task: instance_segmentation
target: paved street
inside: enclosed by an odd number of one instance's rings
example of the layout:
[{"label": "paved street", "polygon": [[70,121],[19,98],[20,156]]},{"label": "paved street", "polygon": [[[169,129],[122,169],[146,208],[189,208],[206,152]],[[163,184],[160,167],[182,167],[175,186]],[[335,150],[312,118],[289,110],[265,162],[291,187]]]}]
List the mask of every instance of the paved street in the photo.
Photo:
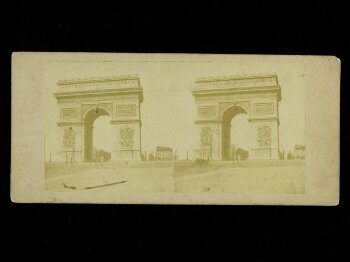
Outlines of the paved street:
[{"label": "paved street", "polygon": [[174,184],[173,178],[171,174],[173,170],[167,167],[147,168],[143,168],[117,168],[113,169],[107,168],[90,168],[90,170],[84,170],[80,172],[77,171],[73,174],[69,175],[69,174],[58,176],[57,175],[50,178],[46,178],[46,190],[51,191],[68,191],[87,190],[98,191],[102,190],[104,191],[109,190],[121,192],[172,192]]},{"label": "paved street", "polygon": [[176,178],[175,187],[175,192],[198,193],[202,192],[215,193],[221,193],[225,192],[236,193],[284,193],[288,194],[297,193],[303,193],[305,189],[304,165],[299,165],[297,166],[282,166],[260,167],[235,167],[227,168],[222,170],[196,174],[189,176],[180,177]]},{"label": "paved street", "polygon": [[160,164],[144,165],[100,165],[68,166],[64,165],[47,168],[45,184],[48,191],[78,191],[85,190],[98,191],[137,192],[170,192],[193,193],[205,192],[212,193],[222,193],[226,192],[235,193],[283,193],[287,194],[298,193],[304,193],[305,187],[304,164],[289,162],[285,164],[282,162],[268,166],[256,166],[255,164],[247,163],[241,166],[235,166],[225,163],[221,164],[216,163],[211,166],[205,167],[198,167],[188,162],[186,163],[179,163],[175,168],[171,165]]}]

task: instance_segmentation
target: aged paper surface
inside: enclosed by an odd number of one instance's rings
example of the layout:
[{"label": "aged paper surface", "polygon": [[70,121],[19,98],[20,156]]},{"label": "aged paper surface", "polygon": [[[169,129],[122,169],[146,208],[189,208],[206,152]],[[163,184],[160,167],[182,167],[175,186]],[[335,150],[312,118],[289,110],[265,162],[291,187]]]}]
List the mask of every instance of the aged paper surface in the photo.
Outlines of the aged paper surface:
[{"label": "aged paper surface", "polygon": [[164,54],[39,53],[14,53],[12,60],[12,125],[11,198],[13,202],[86,203],[222,204],[337,205],[339,201],[339,116],[340,60],[335,57],[305,56]]}]

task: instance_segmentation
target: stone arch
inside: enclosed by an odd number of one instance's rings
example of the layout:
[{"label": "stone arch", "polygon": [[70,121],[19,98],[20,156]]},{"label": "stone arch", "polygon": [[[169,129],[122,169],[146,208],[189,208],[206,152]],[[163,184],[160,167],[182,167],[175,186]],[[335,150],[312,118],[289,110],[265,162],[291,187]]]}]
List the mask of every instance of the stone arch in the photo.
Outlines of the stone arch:
[{"label": "stone arch", "polygon": [[[210,158],[213,160],[227,160],[227,147],[228,143],[226,138],[229,134],[229,121],[235,113],[246,113],[249,123],[249,131],[252,135],[251,141],[247,147],[249,151],[249,159],[279,159],[279,115],[278,106],[281,99],[281,89],[276,74],[267,74],[263,75],[225,76],[220,77],[198,78],[195,82],[195,86],[192,91],[198,111],[197,118],[195,122],[197,133],[195,153],[196,158],[200,158],[205,150],[199,137],[203,128],[210,127],[213,135],[212,146],[210,150]],[[261,143],[264,139],[270,143]],[[208,109],[214,107],[217,111]],[[256,133],[254,138],[253,133]]]},{"label": "stone arch", "polygon": [[[143,101],[143,91],[141,86],[139,77],[136,75],[125,75],[123,76],[111,76],[80,79],[60,80],[57,82],[58,87],[57,91],[54,95],[57,100],[58,107],[60,112],[57,124],[57,149],[54,161],[62,162],[66,161],[68,155],[73,153],[74,162],[79,162],[90,161],[92,157],[92,144],[93,124],[96,118],[103,115],[109,116],[111,121],[113,136],[111,143],[112,150],[111,155],[111,161],[141,161],[141,104]],[[133,147],[125,149],[121,146],[126,143],[121,143],[119,133],[124,129],[126,125],[133,129],[134,138],[133,143]],[[72,135],[65,130],[72,127],[74,134],[74,148],[67,147],[70,143]]]}]

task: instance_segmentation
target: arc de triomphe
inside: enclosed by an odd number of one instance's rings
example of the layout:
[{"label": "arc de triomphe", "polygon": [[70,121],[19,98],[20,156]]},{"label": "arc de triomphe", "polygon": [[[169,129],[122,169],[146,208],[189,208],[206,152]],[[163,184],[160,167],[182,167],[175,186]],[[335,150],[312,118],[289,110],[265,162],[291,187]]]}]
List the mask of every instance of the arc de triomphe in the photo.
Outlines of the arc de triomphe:
[{"label": "arc de triomphe", "polygon": [[195,86],[192,91],[195,101],[197,112],[197,119],[195,120],[196,130],[196,142],[195,158],[218,160],[229,160],[231,155],[231,143],[230,139],[231,121],[239,113],[247,114],[250,130],[249,134],[254,134],[250,138],[249,153],[249,159],[279,159],[279,102],[281,99],[281,90],[278,81],[277,75],[252,75],[250,76],[238,76],[224,77],[200,78],[195,81]]},{"label": "arc de triomphe", "polygon": [[140,160],[141,144],[141,127],[140,106],[143,101],[143,91],[140,85],[140,80],[138,76],[112,76],[110,77],[66,80],[61,80],[57,82],[58,90],[55,94],[59,108],[58,134],[57,143],[60,146],[56,156],[56,161],[63,162],[88,162],[93,161],[93,123],[99,116],[106,115],[110,117],[115,139],[111,142],[114,149],[111,153],[111,161],[125,161]]}]

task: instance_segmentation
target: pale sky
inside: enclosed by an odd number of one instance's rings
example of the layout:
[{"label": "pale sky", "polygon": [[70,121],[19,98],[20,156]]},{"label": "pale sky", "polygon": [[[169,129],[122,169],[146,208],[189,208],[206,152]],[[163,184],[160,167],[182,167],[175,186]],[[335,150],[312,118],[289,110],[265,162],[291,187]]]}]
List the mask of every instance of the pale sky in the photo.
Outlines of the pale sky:
[{"label": "pale sky", "polygon": [[[152,152],[157,146],[169,146],[177,150],[179,157],[186,158],[186,151],[193,152],[195,135],[195,127],[194,122],[196,115],[194,98],[190,92],[194,85],[195,78],[204,77],[257,74],[267,74],[276,73],[281,87],[282,99],[279,105],[280,121],[280,150],[293,150],[295,144],[305,144],[305,69],[303,63],[249,62],[238,61],[232,62],[171,62],[48,62],[45,77],[47,88],[44,96],[46,102],[45,133],[45,145],[46,159],[56,148],[56,124],[59,114],[57,102],[53,95],[57,90],[57,81],[67,79],[137,74],[140,78],[141,85],[144,93],[144,101],[141,105],[142,129],[142,151]],[[108,117],[95,120],[96,129],[94,145],[97,144],[99,148],[109,149],[111,144],[105,138],[114,135],[108,132]],[[248,125],[245,115],[239,115],[234,118],[231,133],[235,133],[235,145],[242,145],[246,143],[245,131]]]}]

